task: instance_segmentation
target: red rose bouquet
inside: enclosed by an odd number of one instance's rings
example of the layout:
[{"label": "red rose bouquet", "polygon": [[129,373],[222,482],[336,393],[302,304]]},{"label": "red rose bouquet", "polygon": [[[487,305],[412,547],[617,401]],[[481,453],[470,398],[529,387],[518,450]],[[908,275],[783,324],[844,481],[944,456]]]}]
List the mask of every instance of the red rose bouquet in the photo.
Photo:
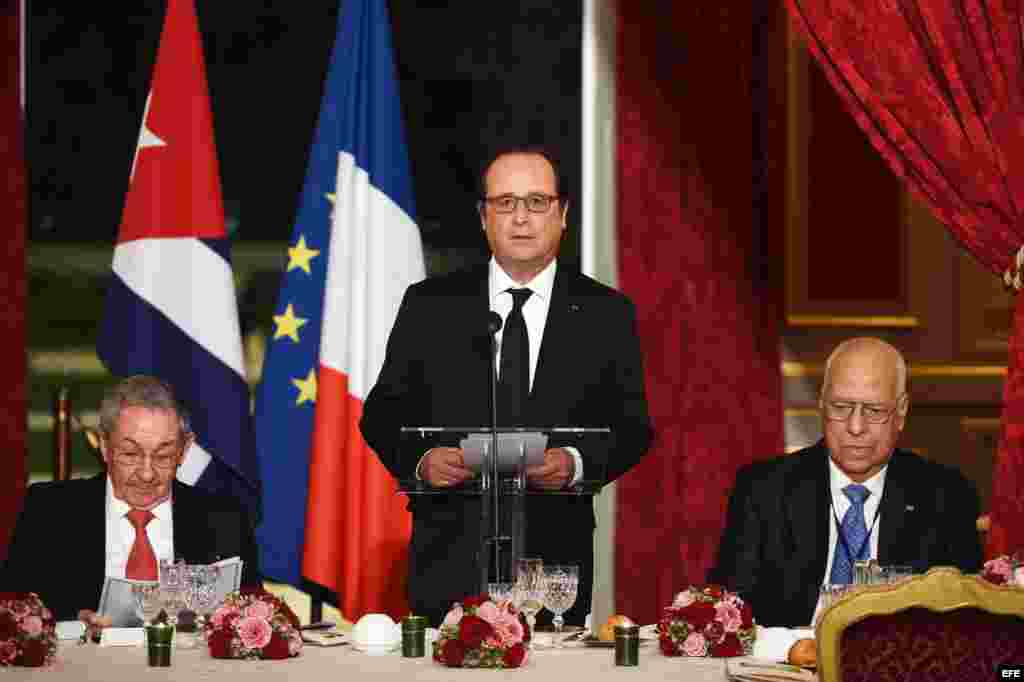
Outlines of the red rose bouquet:
[{"label": "red rose bouquet", "polygon": [[280,599],[261,589],[244,589],[229,594],[222,605],[215,610],[205,627],[210,654],[215,658],[265,659],[276,660],[297,656],[303,644],[299,631],[299,621],[289,607]]},{"label": "red rose bouquet", "polygon": [[57,645],[55,618],[35,593],[0,593],[0,666],[19,666],[36,667],[50,665],[55,661]]},{"label": "red rose bouquet", "polygon": [[731,657],[752,654],[756,631],[751,608],[737,595],[714,585],[703,587],[690,587],[677,595],[672,605],[666,608],[658,627],[659,644],[663,653],[668,656],[713,657]]},{"label": "red rose bouquet", "polygon": [[982,570],[981,577],[994,584],[1024,587],[1024,560],[1017,554],[1010,556],[1004,555],[985,562]]},{"label": "red rose bouquet", "polygon": [[433,657],[435,661],[449,667],[516,668],[525,664],[528,656],[527,644],[530,640],[530,630],[523,615],[508,601],[493,602],[487,594],[474,597],[468,597],[460,603],[456,603],[446,616],[439,631],[439,635],[433,646]]}]

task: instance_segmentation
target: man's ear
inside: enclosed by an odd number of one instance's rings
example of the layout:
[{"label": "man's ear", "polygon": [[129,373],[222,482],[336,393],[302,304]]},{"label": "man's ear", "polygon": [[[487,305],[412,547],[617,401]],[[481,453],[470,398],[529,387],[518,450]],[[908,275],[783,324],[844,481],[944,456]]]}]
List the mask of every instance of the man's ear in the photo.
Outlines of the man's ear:
[{"label": "man's ear", "polygon": [[567,229],[567,214],[569,206],[569,202],[567,198],[563,203],[562,210],[562,228],[563,230]]}]

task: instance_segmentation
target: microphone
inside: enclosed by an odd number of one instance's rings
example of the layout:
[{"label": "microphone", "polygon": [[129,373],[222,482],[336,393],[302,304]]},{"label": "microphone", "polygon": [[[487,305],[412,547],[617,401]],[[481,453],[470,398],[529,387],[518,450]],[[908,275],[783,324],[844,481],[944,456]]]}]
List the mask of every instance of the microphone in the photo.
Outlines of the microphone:
[{"label": "microphone", "polygon": [[493,311],[490,311],[487,318],[487,325],[488,333],[492,335],[499,331],[503,325],[502,317],[497,313]]}]

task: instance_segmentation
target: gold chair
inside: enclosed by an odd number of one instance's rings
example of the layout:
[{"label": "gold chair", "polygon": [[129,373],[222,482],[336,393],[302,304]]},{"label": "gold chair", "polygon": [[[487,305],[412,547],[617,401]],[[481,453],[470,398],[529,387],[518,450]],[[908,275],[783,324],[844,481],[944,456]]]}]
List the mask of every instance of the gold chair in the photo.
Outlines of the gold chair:
[{"label": "gold chair", "polygon": [[999,664],[1024,662],[1024,589],[994,585],[976,576],[965,576],[957,568],[939,567],[896,584],[867,587],[850,592],[822,612],[816,630],[819,678],[823,682],[936,682],[996,679],[995,669]]}]

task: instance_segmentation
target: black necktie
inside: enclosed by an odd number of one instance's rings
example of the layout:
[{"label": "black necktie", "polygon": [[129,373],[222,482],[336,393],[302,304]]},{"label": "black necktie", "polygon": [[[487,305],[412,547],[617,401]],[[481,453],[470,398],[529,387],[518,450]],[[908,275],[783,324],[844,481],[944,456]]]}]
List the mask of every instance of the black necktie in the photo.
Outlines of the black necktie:
[{"label": "black necktie", "polygon": [[522,307],[533,292],[526,288],[511,289],[507,290],[513,296],[514,305],[505,322],[502,336],[498,401],[499,423],[509,427],[519,425],[524,414],[529,391],[529,342]]}]

